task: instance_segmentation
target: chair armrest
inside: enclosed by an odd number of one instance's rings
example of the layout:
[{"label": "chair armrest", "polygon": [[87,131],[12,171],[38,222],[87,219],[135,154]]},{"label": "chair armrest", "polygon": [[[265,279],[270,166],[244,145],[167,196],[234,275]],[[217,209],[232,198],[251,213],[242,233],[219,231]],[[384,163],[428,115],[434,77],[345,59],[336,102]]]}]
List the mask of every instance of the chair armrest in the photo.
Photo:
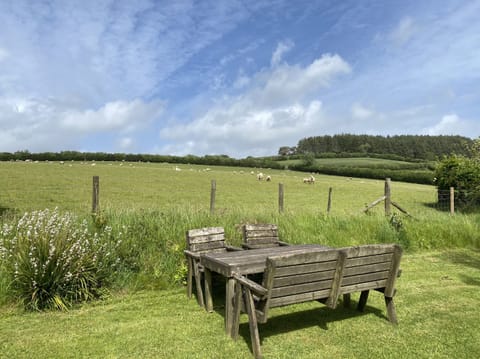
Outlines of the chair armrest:
[{"label": "chair armrest", "polygon": [[262,286],[255,282],[243,276],[237,274],[233,274],[234,279],[240,284],[247,287],[257,295],[260,297],[264,297],[268,292],[268,290]]},{"label": "chair armrest", "polygon": [[193,252],[189,250],[184,250],[185,255],[186,255],[195,259],[199,260],[200,258],[200,254],[195,252]]},{"label": "chair armrest", "polygon": [[241,248],[229,245],[224,246],[226,247],[227,251],[241,251],[244,249],[242,248]]}]

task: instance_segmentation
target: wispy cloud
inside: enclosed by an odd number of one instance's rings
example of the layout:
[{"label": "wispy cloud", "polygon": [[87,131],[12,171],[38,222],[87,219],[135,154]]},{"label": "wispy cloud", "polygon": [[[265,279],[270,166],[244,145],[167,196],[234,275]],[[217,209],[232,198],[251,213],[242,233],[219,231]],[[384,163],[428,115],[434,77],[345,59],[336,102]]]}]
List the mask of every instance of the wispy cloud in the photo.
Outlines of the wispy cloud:
[{"label": "wispy cloud", "polygon": [[239,157],[250,155],[263,155],[271,153],[271,149],[286,143],[293,144],[300,138],[310,134],[312,129],[327,120],[323,114],[321,101],[315,98],[317,91],[328,87],[338,76],[351,72],[350,66],[340,56],[325,54],[305,67],[285,64],[272,69],[259,72],[252,79],[252,84],[248,90],[240,96],[229,98],[211,108],[203,115],[186,124],[167,127],[161,131],[161,136],[173,143],[182,143],[182,145],[169,145],[159,150],[177,154],[187,154],[194,150],[199,151],[223,153]]}]

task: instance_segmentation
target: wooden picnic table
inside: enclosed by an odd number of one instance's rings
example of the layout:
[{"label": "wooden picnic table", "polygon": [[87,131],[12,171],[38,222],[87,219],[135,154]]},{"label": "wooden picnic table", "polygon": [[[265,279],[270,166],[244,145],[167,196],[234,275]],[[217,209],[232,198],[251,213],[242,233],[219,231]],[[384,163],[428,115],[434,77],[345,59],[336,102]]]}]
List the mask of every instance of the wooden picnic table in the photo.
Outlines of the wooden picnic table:
[{"label": "wooden picnic table", "polygon": [[232,336],[232,331],[234,312],[234,301],[235,283],[234,274],[239,275],[245,275],[259,273],[263,273],[265,269],[266,257],[273,256],[302,253],[307,253],[312,250],[327,249],[331,247],[315,244],[307,244],[303,245],[296,245],[273,247],[240,251],[202,254],[199,261],[205,270],[205,276],[210,279],[205,281],[206,285],[205,291],[206,309],[213,312],[212,289],[206,284],[211,282],[211,271],[221,274],[227,279],[226,285],[225,310],[225,330],[228,335]]}]

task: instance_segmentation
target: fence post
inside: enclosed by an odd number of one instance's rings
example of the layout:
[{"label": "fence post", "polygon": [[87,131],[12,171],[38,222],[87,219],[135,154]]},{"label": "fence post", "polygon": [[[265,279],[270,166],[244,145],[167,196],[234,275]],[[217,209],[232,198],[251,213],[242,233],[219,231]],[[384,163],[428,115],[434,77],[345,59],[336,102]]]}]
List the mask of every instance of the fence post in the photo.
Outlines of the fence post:
[{"label": "fence post", "polygon": [[93,213],[97,214],[99,211],[99,176],[93,176],[93,182],[92,201],[92,213]]},{"label": "fence post", "polygon": [[455,198],[454,187],[450,187],[450,214],[453,215],[455,211],[455,207],[454,200]]},{"label": "fence post", "polygon": [[333,191],[332,187],[329,187],[328,199],[327,208],[327,213],[330,213],[331,207],[332,193],[332,189]]},{"label": "fence post", "polygon": [[282,183],[279,183],[279,211],[281,214],[284,210],[284,187]]},{"label": "fence post", "polygon": [[385,215],[388,216],[390,215],[391,211],[391,180],[390,178],[386,178],[385,181],[385,188],[384,192],[385,198],[384,202],[385,206]]},{"label": "fence post", "polygon": [[211,186],[210,203],[210,214],[214,214],[215,210],[215,206],[216,190],[216,180],[212,180],[211,182]]}]

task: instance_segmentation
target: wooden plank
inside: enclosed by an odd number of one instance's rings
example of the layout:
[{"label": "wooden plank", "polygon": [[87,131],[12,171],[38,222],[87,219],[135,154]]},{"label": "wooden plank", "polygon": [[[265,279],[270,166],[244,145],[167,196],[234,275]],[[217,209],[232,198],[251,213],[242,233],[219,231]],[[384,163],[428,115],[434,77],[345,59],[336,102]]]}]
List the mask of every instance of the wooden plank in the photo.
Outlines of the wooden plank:
[{"label": "wooden plank", "polygon": [[384,271],[380,272],[377,272],[365,274],[349,276],[348,277],[344,277],[342,283],[343,286],[348,286],[353,284],[369,282],[375,282],[380,280],[387,279],[389,274],[389,271]]},{"label": "wooden plank", "polygon": [[331,289],[329,297],[326,303],[327,306],[331,308],[335,308],[338,301],[338,298],[340,294],[340,286],[343,279],[343,273],[345,266],[345,262],[347,255],[345,251],[340,251],[339,254],[336,265],[336,268],[333,280],[331,285]]},{"label": "wooden plank", "polygon": [[347,251],[348,257],[359,257],[368,256],[387,253],[394,253],[394,245],[390,244],[376,244],[372,245],[364,245],[344,248],[340,248]]},{"label": "wooden plank", "polygon": [[226,250],[224,241],[213,241],[211,242],[195,243],[191,243],[190,246],[190,250],[196,252],[202,251],[206,251],[220,248]]},{"label": "wooden plank", "polygon": [[378,263],[390,263],[393,255],[393,253],[389,253],[387,254],[382,254],[370,256],[347,258],[346,263],[346,267],[352,267]]},{"label": "wooden plank", "polygon": [[222,227],[205,227],[203,228],[195,229],[191,229],[187,231],[187,235],[191,237],[199,236],[203,236],[211,234],[217,234],[224,233],[224,228]]},{"label": "wooden plank", "polygon": [[329,287],[328,289],[305,293],[302,293],[289,296],[274,298],[270,299],[270,307],[276,307],[305,302],[310,301],[321,299],[325,299],[328,298],[331,291]]},{"label": "wooden plank", "polygon": [[390,270],[391,266],[391,262],[381,262],[383,263],[378,263],[367,265],[352,267],[345,268],[344,272],[343,273],[344,276],[349,276],[357,274],[361,274],[366,273]]},{"label": "wooden plank", "polygon": [[299,264],[292,266],[277,267],[277,275],[280,276],[296,275],[304,273],[312,273],[324,271],[333,270],[336,268],[336,261],[327,261],[327,262],[304,264]]},{"label": "wooden plank", "polygon": [[361,291],[385,287],[387,281],[385,278],[384,280],[380,280],[375,282],[370,282],[357,284],[346,286],[341,285],[340,293],[343,294]]},{"label": "wooden plank", "polygon": [[274,287],[271,292],[271,297],[274,298],[293,295],[295,294],[313,292],[324,289],[328,289],[332,287],[331,286],[333,278],[328,278],[330,279],[319,281],[313,282],[294,285],[290,285],[285,287]]},{"label": "wooden plank", "polygon": [[278,237],[268,236],[261,236],[257,237],[249,237],[246,239],[246,243],[251,244],[261,244],[274,243],[278,242]]},{"label": "wooden plank", "polygon": [[266,230],[260,229],[261,230],[257,229],[253,230],[246,230],[247,238],[267,237],[278,237],[278,230],[276,229],[264,229]]},{"label": "wooden plank", "polygon": [[276,231],[278,228],[278,226],[274,224],[269,224],[259,223],[257,224],[245,224],[244,227],[246,231],[265,230],[269,230],[273,231],[274,230]]},{"label": "wooden plank", "polygon": [[385,290],[385,296],[388,297],[393,297],[395,290],[395,282],[398,276],[399,272],[400,262],[402,255],[402,250],[400,246],[396,245],[395,247],[395,251],[392,260],[391,267],[389,273],[389,275]]},{"label": "wooden plank", "polygon": [[[301,283],[305,283],[333,278],[335,274],[335,270],[331,270],[327,271],[323,271],[319,272],[307,273],[297,275],[280,277],[276,277],[274,280],[274,286],[279,287],[291,285],[295,283],[299,284]],[[278,267],[277,270],[278,272]]]},{"label": "wooden plank", "polygon": [[296,253],[291,253],[285,254],[281,256],[276,256],[268,257],[266,261],[281,261],[281,266],[285,266],[309,263],[322,262],[336,260],[338,256],[339,252],[337,249],[328,249],[324,250],[322,249],[318,250],[310,250],[299,251]]},{"label": "wooden plank", "polygon": [[224,233],[214,233],[206,235],[190,236],[188,238],[188,243],[192,244],[193,243],[203,243],[213,241],[224,241],[225,239]]}]

